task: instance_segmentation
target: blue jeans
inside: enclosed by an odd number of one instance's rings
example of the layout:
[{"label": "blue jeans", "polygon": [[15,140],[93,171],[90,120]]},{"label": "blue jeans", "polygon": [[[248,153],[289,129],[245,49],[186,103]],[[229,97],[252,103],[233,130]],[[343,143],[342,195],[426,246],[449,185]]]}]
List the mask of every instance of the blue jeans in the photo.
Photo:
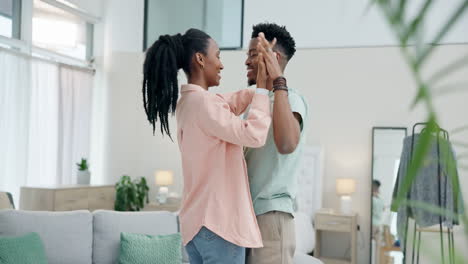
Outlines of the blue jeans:
[{"label": "blue jeans", "polygon": [[245,248],[238,246],[227,241],[205,227],[202,227],[195,237],[186,245],[186,250],[189,256],[190,264],[244,264],[246,259],[245,254]]}]

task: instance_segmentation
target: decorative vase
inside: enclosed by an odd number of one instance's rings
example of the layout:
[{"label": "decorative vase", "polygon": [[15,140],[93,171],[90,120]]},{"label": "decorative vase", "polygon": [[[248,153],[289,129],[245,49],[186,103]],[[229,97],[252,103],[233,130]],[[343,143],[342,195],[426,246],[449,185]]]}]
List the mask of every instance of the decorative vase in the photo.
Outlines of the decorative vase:
[{"label": "decorative vase", "polygon": [[77,183],[81,185],[89,185],[90,183],[90,171],[86,170],[83,171],[79,170],[77,174]]}]

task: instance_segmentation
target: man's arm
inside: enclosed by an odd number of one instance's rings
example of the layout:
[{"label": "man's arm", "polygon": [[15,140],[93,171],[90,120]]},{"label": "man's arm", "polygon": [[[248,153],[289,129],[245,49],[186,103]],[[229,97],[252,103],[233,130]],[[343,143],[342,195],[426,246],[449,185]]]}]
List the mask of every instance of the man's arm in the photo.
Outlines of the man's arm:
[{"label": "man's arm", "polygon": [[275,97],[273,109],[273,131],[275,144],[277,148],[279,153],[284,154],[289,154],[293,152],[296,148],[299,142],[301,129],[300,130],[300,125],[302,122],[302,118],[300,114],[295,112],[293,113],[290,106],[287,91],[277,90],[275,93]]},{"label": "man's arm", "polygon": [[[300,125],[302,122],[302,116],[298,113],[293,113],[289,104],[288,91],[282,90],[275,90],[275,97],[273,109],[273,125],[274,141],[279,153],[284,154],[290,154],[295,150],[299,142],[301,129]],[[259,33],[258,39],[257,50],[260,54],[264,54],[265,62],[270,80],[268,86],[272,86],[274,80],[282,76],[282,70],[278,62],[277,56],[272,49],[276,43],[276,39],[273,40],[271,44],[266,40],[263,33]]]}]

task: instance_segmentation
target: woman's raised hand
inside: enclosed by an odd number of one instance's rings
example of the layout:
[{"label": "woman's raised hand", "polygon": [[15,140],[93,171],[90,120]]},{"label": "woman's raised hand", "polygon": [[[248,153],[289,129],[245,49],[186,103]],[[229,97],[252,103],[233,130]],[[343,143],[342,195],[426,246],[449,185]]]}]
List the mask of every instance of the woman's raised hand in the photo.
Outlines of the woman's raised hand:
[{"label": "woman's raised hand", "polygon": [[[266,39],[263,32],[260,32],[257,38],[258,41],[257,46],[257,51],[259,54],[259,56],[262,55],[266,68],[267,74],[271,81],[272,81],[279,77],[283,75],[281,68],[278,61],[277,54],[273,49],[277,41],[275,37],[271,44]],[[260,62],[260,56],[258,61]],[[260,68],[260,63],[259,65]]]}]

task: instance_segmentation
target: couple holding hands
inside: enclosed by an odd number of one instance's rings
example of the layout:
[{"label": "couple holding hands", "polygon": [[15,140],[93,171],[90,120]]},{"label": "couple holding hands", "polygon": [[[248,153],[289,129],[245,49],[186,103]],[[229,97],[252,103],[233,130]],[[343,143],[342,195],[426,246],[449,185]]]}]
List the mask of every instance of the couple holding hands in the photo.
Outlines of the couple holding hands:
[{"label": "couple holding hands", "polygon": [[[231,263],[249,263],[258,264],[292,263],[295,249],[295,229],[293,215],[297,190],[297,176],[308,116],[308,104],[297,91],[288,87],[283,72],[295,52],[295,43],[286,28],[272,23],[262,23],[254,26],[245,63],[247,67],[247,79],[249,86],[256,85],[256,89],[244,89],[234,93],[216,94],[208,92],[209,87],[220,85],[220,73],[224,67],[220,59],[220,51],[216,41],[203,31],[191,28],[183,34],[163,35],[147,50],[144,65],[143,98],[145,111],[154,131],[159,120],[161,133],[171,136],[169,125],[169,113],[175,114],[177,122],[177,138],[182,162],[184,185],[182,207],[179,216],[183,241],[192,264]],[[179,68],[184,70],[188,83],[179,87],[177,76]]]}]

